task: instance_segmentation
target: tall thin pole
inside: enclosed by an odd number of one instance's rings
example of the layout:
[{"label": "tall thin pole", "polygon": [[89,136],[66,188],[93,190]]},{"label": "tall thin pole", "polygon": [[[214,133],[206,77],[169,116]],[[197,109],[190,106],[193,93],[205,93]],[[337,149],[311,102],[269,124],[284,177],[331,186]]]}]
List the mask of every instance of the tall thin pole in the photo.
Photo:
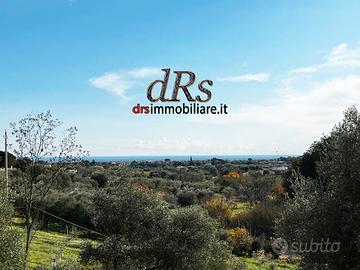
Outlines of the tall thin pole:
[{"label": "tall thin pole", "polygon": [[6,187],[6,193],[8,198],[9,193],[8,170],[8,152],[7,147],[8,149],[8,144],[7,140],[8,140],[7,132],[5,129],[5,137],[4,135],[5,143],[5,171]]}]

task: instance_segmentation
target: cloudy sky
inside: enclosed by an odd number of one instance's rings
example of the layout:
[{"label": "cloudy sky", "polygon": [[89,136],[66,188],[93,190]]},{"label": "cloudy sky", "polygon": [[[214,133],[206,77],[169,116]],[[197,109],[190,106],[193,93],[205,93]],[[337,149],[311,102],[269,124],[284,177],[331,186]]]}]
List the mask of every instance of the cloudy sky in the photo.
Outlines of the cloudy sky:
[{"label": "cloudy sky", "polygon": [[[360,5],[359,1],[177,1],[161,1],[25,0],[0,0],[0,127],[3,131],[11,121],[16,121],[26,114],[50,110],[68,126],[76,125],[79,131],[79,140],[92,155],[185,155],[210,154],[299,154],[306,150],[312,142],[330,131],[333,125],[341,120],[343,111],[351,105],[360,105]],[[190,70],[197,74],[197,83],[206,79],[213,80],[211,104],[227,103],[230,114],[209,116],[137,115],[131,114],[131,108],[138,103],[147,105],[146,89],[150,82],[162,76],[161,69],[166,67],[176,70]],[[174,83],[173,73],[169,85]]]}]

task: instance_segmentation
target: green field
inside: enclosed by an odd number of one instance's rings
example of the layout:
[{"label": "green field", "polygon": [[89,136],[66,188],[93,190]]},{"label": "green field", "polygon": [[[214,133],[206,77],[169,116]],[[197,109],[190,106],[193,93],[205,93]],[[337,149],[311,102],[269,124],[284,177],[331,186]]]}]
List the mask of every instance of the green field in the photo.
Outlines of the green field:
[{"label": "green field", "polygon": [[243,262],[246,266],[245,270],[297,270],[298,268],[295,264],[289,263],[283,260],[275,260],[267,258],[251,258],[237,257],[232,260],[232,263],[236,263]]},{"label": "green field", "polygon": [[[69,237],[64,234],[58,233],[56,232],[42,231],[39,230],[34,233],[31,244],[29,255],[29,265],[30,269],[34,269],[35,267],[43,265],[47,266],[51,265],[52,258],[56,258],[57,262],[65,262],[69,260],[74,261],[78,261],[82,245],[86,242],[86,240],[74,237]],[[22,229],[17,225],[18,230],[22,232]]]},{"label": "green field", "polygon": [[234,214],[235,213],[242,212],[247,210],[251,208],[250,204],[245,202],[232,202],[230,205],[231,208]]},{"label": "green field", "polygon": [[68,260],[77,261],[79,257],[82,244],[86,241],[76,238],[68,238],[63,234],[52,232],[36,231],[31,246],[29,257],[29,262],[30,270],[40,265],[50,265],[53,257],[60,259],[60,261],[64,262]]}]

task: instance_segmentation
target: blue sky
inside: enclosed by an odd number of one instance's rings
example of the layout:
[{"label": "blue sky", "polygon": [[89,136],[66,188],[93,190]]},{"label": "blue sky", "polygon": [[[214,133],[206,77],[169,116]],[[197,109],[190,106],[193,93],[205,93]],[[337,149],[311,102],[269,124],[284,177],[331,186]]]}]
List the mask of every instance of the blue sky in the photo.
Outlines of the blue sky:
[{"label": "blue sky", "polygon": [[[360,105],[360,1],[146,1],[115,1],[69,0],[35,1],[0,0],[0,88],[0,129],[8,128],[9,121],[16,121],[26,114],[50,110],[67,125],[76,125],[79,130],[79,141],[94,155],[146,155],[247,154],[300,154],[314,141],[341,119],[343,111],[352,104]],[[146,98],[146,87],[152,80],[160,78],[157,71],[165,67],[175,70],[190,70],[196,73],[198,80],[209,79],[214,81],[212,104],[226,103],[229,107],[229,116],[148,116],[132,115],[131,108],[138,103],[149,103]]]}]

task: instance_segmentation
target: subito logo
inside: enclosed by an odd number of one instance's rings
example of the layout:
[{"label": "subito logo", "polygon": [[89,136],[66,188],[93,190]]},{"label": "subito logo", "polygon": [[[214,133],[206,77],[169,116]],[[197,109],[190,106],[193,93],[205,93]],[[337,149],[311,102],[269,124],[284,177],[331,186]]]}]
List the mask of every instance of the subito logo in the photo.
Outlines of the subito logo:
[{"label": "subito logo", "polygon": [[281,238],[276,238],[271,245],[274,252],[279,255],[287,252],[289,247],[287,241]]}]

